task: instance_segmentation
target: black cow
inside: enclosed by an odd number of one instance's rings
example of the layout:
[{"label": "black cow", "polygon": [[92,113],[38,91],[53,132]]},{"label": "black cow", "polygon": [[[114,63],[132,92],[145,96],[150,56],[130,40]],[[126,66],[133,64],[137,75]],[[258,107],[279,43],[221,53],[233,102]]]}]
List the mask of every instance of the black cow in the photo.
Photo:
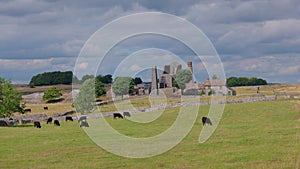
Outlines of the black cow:
[{"label": "black cow", "polygon": [[24,108],[24,112],[31,112],[31,109],[29,108],[25,109]]},{"label": "black cow", "polygon": [[207,124],[209,125],[213,125],[212,124],[211,120],[207,117],[202,117],[202,122],[203,126]]},{"label": "black cow", "polygon": [[131,114],[128,112],[123,112],[123,116],[126,117],[126,116],[131,117]]},{"label": "black cow", "polygon": [[113,117],[114,119],[118,117],[118,118],[122,118],[123,120],[123,116],[119,113],[113,113]]},{"label": "black cow", "polygon": [[87,121],[81,121],[80,127],[89,127],[89,125]]},{"label": "black cow", "polygon": [[0,126],[8,126],[7,122],[3,120],[0,120]]},{"label": "black cow", "polygon": [[60,126],[60,124],[58,120],[54,120],[54,125],[56,126]]},{"label": "black cow", "polygon": [[46,106],[44,106],[44,110],[48,110],[48,107]]},{"label": "black cow", "polygon": [[47,124],[50,123],[52,123],[53,119],[54,118],[50,117],[47,119]]},{"label": "black cow", "polygon": [[34,127],[41,128],[41,125],[39,121],[34,121]]},{"label": "black cow", "polygon": [[87,116],[81,116],[78,120],[78,122],[84,121],[87,120]]},{"label": "black cow", "polygon": [[66,121],[73,121],[73,118],[71,116],[67,116],[65,117]]}]

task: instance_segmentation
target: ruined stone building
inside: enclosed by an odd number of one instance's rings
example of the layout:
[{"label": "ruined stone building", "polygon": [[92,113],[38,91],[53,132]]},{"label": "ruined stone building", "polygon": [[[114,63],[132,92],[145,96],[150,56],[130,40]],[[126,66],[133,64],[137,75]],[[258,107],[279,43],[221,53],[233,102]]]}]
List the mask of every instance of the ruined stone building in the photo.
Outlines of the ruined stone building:
[{"label": "ruined stone building", "polygon": [[176,86],[174,86],[174,82],[176,75],[177,71],[181,69],[182,69],[182,65],[177,62],[173,62],[169,65],[165,65],[164,68],[164,70],[162,74],[160,75],[159,80],[159,87],[160,89],[165,88],[171,88]]},{"label": "ruined stone building", "polygon": [[[175,87],[175,83],[176,74],[178,70],[182,69],[182,65],[177,62],[173,62],[169,65],[165,65],[164,68],[163,72],[158,78],[157,74],[157,70],[156,65],[152,70],[152,77],[151,90],[157,89],[163,90],[164,94],[167,95],[180,95],[181,91]],[[232,89],[227,87],[226,83],[226,79],[224,80],[217,79],[209,80],[208,77],[204,83],[198,83],[194,82],[194,78],[192,78],[192,80],[186,84],[186,87],[182,93],[185,95],[235,95],[235,91]],[[192,62],[187,62],[188,69],[190,69],[193,75],[193,67]],[[157,91],[157,95],[159,94],[157,90],[155,91]]]}]

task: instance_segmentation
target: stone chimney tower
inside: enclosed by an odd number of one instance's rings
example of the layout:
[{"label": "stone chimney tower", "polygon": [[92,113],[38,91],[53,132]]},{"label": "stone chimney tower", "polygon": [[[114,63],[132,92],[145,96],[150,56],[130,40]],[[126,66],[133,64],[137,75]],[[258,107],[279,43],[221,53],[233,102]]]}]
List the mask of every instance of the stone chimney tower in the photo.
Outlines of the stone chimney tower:
[{"label": "stone chimney tower", "polygon": [[[192,62],[187,62],[188,68],[191,72],[193,76],[193,69]],[[192,79],[191,82],[195,81],[194,80],[192,75]]]},{"label": "stone chimney tower", "polygon": [[158,93],[158,89],[157,74],[157,67],[156,66],[152,68],[152,79],[151,88],[151,92],[155,90],[156,90],[156,95],[160,94]]},{"label": "stone chimney tower", "polygon": [[188,68],[193,74],[193,71],[192,62],[187,62]]}]

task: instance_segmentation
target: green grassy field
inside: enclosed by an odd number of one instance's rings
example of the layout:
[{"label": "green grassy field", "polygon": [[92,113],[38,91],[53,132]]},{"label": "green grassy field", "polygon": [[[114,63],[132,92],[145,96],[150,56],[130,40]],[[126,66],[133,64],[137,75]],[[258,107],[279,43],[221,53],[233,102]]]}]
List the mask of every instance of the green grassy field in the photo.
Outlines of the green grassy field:
[{"label": "green grassy field", "polygon": [[[71,103],[54,103],[50,104],[26,104],[26,108],[30,108],[32,114],[47,114],[45,115],[50,116],[54,114],[61,114],[67,111],[74,110],[74,108]],[[45,105],[46,106],[48,107],[48,110],[44,110]],[[16,113],[16,115],[21,115],[18,113]]]},{"label": "green grassy field", "polygon": [[[223,116],[217,129],[210,139],[202,145],[198,143],[199,134],[202,128],[201,117],[207,114],[209,107],[207,106],[200,107],[197,120],[193,128],[186,138],[174,148],[163,154],[154,157],[141,159],[132,159],[120,157],[105,151],[94,144],[79,126],[77,122],[61,122],[61,126],[57,127],[43,123],[41,129],[37,129],[32,126],[22,127],[0,127],[1,142],[0,147],[0,168],[110,168],[176,168],[180,169],[185,168],[275,168],[300,168],[300,110],[299,101],[273,101],[271,102],[241,103],[237,104],[227,104]],[[120,119],[115,120],[110,117],[106,119],[111,125],[121,133],[135,137],[148,137],[159,133],[172,124],[176,117],[177,108],[172,108],[165,111],[162,116],[155,121],[147,124],[139,124]]]}]

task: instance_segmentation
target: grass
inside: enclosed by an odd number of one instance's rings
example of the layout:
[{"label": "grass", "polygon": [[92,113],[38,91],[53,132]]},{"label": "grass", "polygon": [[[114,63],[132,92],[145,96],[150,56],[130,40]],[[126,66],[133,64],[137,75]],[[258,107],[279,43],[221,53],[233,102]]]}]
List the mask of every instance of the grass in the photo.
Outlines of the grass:
[{"label": "grass", "polygon": [[[0,127],[0,134],[1,139],[0,150],[0,168],[117,168],[198,168],[299,168],[300,164],[300,146],[299,141],[300,137],[299,133],[300,123],[298,120],[300,113],[299,101],[273,101],[271,102],[241,103],[226,105],[225,111],[217,129],[207,142],[203,144],[198,144],[198,140],[199,134],[202,128],[201,117],[207,114],[209,107],[207,106],[200,107],[198,118],[193,128],[186,138],[174,148],[163,154],[154,157],[142,159],[132,159],[120,157],[105,151],[94,144],[79,126],[77,122],[61,122],[61,127],[56,127],[52,125],[48,125],[42,122],[42,129],[36,129],[31,126],[25,127]],[[177,108],[172,108],[165,111],[163,115],[153,122],[144,124],[136,123],[121,119],[115,120],[110,117],[106,119],[111,125],[121,133],[134,137],[148,137],[159,133],[172,124],[177,114]]]},{"label": "grass", "polygon": [[[43,92],[47,90],[53,86],[51,85],[47,86],[36,86],[32,88],[28,86],[16,86],[16,89],[21,93],[25,94],[29,94],[39,92]],[[72,91],[72,85],[66,85],[61,84],[57,85],[53,85],[56,86],[58,90],[59,90],[63,93],[67,93]],[[78,84],[77,86],[73,86],[76,88],[79,88]]]},{"label": "grass", "polygon": [[[30,108],[32,114],[47,114],[45,115],[50,116],[54,114],[61,114],[67,111],[74,110],[74,108],[71,103],[54,103],[48,104],[44,103],[46,104],[26,104],[26,108]],[[48,107],[48,110],[44,110],[45,105],[46,106]]]},{"label": "grass", "polygon": [[[271,95],[283,93],[290,94],[300,94],[300,84],[278,84],[276,85],[266,85],[260,86],[260,87],[259,93],[266,95]],[[234,91],[235,89],[237,93],[237,95],[255,95],[256,93],[256,88],[253,86],[247,86],[243,87],[233,87]]]},{"label": "grass", "polygon": [[[274,93],[280,93],[295,94],[299,94],[300,92],[300,84],[278,84],[274,85],[266,85],[260,86],[260,93],[267,95],[274,95]],[[16,86],[16,89],[20,92],[24,94],[29,94],[39,92],[43,92],[53,86],[37,86],[33,88],[31,88],[28,86]],[[248,95],[257,94],[255,86],[246,86],[242,87],[233,87],[233,89],[237,91],[237,95]],[[54,85],[63,93],[69,93],[72,89],[72,85]],[[104,97],[99,98],[103,100],[109,99],[110,98]],[[77,85],[73,87],[76,88],[81,88],[79,87],[81,86]],[[111,88],[107,88],[108,90]]]}]

